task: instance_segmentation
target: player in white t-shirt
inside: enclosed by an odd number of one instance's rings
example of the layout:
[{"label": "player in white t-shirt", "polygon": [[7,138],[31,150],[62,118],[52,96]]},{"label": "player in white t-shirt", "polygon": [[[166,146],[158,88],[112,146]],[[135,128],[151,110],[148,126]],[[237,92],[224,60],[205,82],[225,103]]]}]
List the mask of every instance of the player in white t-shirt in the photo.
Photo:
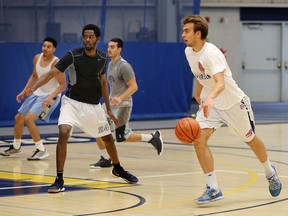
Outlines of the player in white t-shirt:
[{"label": "player in white t-shirt", "polygon": [[264,143],[255,133],[255,125],[253,113],[249,99],[241,89],[237,85],[232,77],[232,73],[222,52],[213,44],[206,42],[206,38],[208,34],[208,23],[201,15],[189,15],[182,20],[183,30],[182,36],[186,45],[185,54],[191,70],[197,81],[195,96],[196,101],[200,104],[196,119],[199,123],[202,129],[200,137],[195,141],[194,145],[198,160],[206,177],[206,190],[203,195],[194,200],[196,204],[203,204],[223,199],[224,198],[216,180],[213,157],[207,143],[213,132],[225,123],[230,128],[232,132],[239,136],[244,142],[248,144],[264,167],[265,174],[269,184],[269,190],[272,196],[277,196],[281,193],[282,185],[277,174],[275,166],[269,160]]},{"label": "player in white t-shirt", "polygon": [[[27,160],[40,160],[48,157],[49,153],[45,148],[41,139],[40,134],[35,122],[37,119],[48,122],[52,113],[60,102],[61,92],[65,90],[66,86],[65,74],[61,74],[50,80],[47,84],[36,90],[33,94],[26,98],[15,117],[14,132],[14,140],[12,145],[7,149],[0,153],[3,156],[9,156],[12,154],[21,154],[21,137],[23,132],[24,124],[25,123],[34,142],[36,147],[36,149]],[[60,60],[54,55],[57,45],[57,41],[53,38],[47,37],[43,40],[42,49],[42,53],[35,55],[33,61],[34,67],[31,75],[29,78],[25,87],[16,97],[17,102],[20,103],[23,99],[25,90],[32,87],[40,76],[50,71],[50,69]]]}]

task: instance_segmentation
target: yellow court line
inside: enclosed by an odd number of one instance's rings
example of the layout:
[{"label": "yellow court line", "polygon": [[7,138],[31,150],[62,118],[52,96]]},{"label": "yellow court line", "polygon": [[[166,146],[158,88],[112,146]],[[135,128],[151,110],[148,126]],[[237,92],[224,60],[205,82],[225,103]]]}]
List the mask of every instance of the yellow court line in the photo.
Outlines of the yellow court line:
[{"label": "yellow court line", "polygon": [[223,162],[222,164],[224,164],[235,167],[246,172],[248,173],[246,174],[249,174],[251,178],[250,181],[243,185],[239,187],[223,192],[225,194],[223,195],[228,195],[239,191],[249,187],[250,186],[256,183],[257,179],[257,173],[256,173],[251,170],[239,165],[228,163]]},{"label": "yellow court line", "polygon": [[[93,180],[89,180],[73,178],[68,178],[64,177],[65,185],[82,187],[89,188],[95,188],[93,189],[100,188],[107,188],[128,186],[132,186],[132,184],[115,182],[101,181]],[[0,178],[15,181],[21,181],[39,183],[45,183],[50,184],[55,181],[55,177],[30,174],[26,174],[9,172],[0,172]]]},{"label": "yellow court line", "polygon": [[[226,163],[221,163],[227,165],[232,166],[244,171],[245,172],[250,175],[251,178],[250,181],[243,185],[239,187],[223,192],[224,195],[227,195],[235,193],[249,187],[250,186],[256,183],[257,179],[257,173],[253,172],[253,171],[246,168],[242,166],[234,164]],[[171,207],[177,205],[181,205],[194,202],[194,200],[188,199],[189,200],[184,200],[176,202],[170,202],[165,204],[153,205],[143,205],[136,209],[132,209],[135,211],[140,211],[144,209],[153,209],[163,207]],[[220,170],[219,172],[221,172]]]}]

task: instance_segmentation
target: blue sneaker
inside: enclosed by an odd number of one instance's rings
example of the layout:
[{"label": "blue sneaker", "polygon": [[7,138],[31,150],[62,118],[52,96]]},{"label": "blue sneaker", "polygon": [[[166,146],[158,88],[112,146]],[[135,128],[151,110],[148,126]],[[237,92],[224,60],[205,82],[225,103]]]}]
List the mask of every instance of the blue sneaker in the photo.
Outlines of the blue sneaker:
[{"label": "blue sneaker", "polygon": [[210,188],[207,184],[206,186],[206,190],[201,197],[198,197],[198,198],[194,200],[196,204],[201,205],[201,204],[205,204],[207,203],[216,201],[224,199],[224,197],[220,189],[218,190],[214,190],[216,189]]},{"label": "blue sneaker", "polygon": [[274,165],[272,163],[271,166],[275,171],[275,173],[270,177],[266,177],[269,183],[269,188],[270,194],[274,197],[278,196],[280,193],[282,189],[282,185],[278,177],[276,169]]}]

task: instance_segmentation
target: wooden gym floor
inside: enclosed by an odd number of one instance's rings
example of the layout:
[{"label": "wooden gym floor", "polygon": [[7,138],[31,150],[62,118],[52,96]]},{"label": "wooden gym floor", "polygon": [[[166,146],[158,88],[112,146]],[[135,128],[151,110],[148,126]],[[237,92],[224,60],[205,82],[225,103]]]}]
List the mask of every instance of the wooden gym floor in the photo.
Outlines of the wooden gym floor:
[{"label": "wooden gym floor", "polygon": [[[159,121],[131,122],[135,132],[152,133],[156,127],[161,130],[165,145],[163,154],[159,157],[151,145],[146,143],[117,143],[118,151],[122,166],[139,178],[139,183],[135,185],[126,184],[122,179],[112,178],[110,168],[91,170],[88,165],[99,160],[99,153],[94,140],[79,131],[75,132],[68,145],[68,152],[64,174],[66,191],[58,194],[47,194],[47,188],[55,179],[55,150],[57,138],[57,125],[41,126],[40,130],[46,147],[50,154],[50,158],[39,161],[26,161],[27,157],[31,156],[34,146],[27,134],[23,137],[24,142],[21,155],[13,155],[9,157],[0,157],[0,214],[4,216],[13,215],[21,216],[25,215],[62,216],[73,215],[142,216],[146,215],[157,216],[184,216],[188,215],[201,216],[207,215],[228,216],[254,216],[287,215],[288,209],[288,156],[288,147],[287,138],[288,126],[287,122],[263,124],[258,124],[256,128],[258,134],[265,142],[270,159],[276,165],[280,179],[283,185],[282,193],[277,197],[271,197],[268,190],[268,184],[264,175],[262,166],[255,157],[250,149],[236,137],[230,133],[226,127],[222,127],[214,133],[209,144],[214,155],[216,170],[219,184],[225,196],[224,200],[201,206],[194,205],[193,199],[201,195],[205,189],[205,180],[195,154],[193,146],[180,144],[174,134],[173,126],[177,120],[170,120],[166,121]],[[5,150],[12,139],[13,128],[0,128],[0,151]]]}]

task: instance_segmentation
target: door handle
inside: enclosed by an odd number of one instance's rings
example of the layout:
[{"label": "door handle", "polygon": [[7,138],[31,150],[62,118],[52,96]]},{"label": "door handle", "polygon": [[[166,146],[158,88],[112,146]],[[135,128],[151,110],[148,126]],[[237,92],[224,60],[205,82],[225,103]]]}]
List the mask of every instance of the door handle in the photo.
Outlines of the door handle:
[{"label": "door handle", "polygon": [[284,66],[287,71],[288,68],[288,62],[286,61],[285,60]]},{"label": "door handle", "polygon": [[[278,62],[276,66],[278,69],[281,69],[281,65],[282,67],[281,62]],[[287,64],[287,66],[288,66],[288,65]]]}]

